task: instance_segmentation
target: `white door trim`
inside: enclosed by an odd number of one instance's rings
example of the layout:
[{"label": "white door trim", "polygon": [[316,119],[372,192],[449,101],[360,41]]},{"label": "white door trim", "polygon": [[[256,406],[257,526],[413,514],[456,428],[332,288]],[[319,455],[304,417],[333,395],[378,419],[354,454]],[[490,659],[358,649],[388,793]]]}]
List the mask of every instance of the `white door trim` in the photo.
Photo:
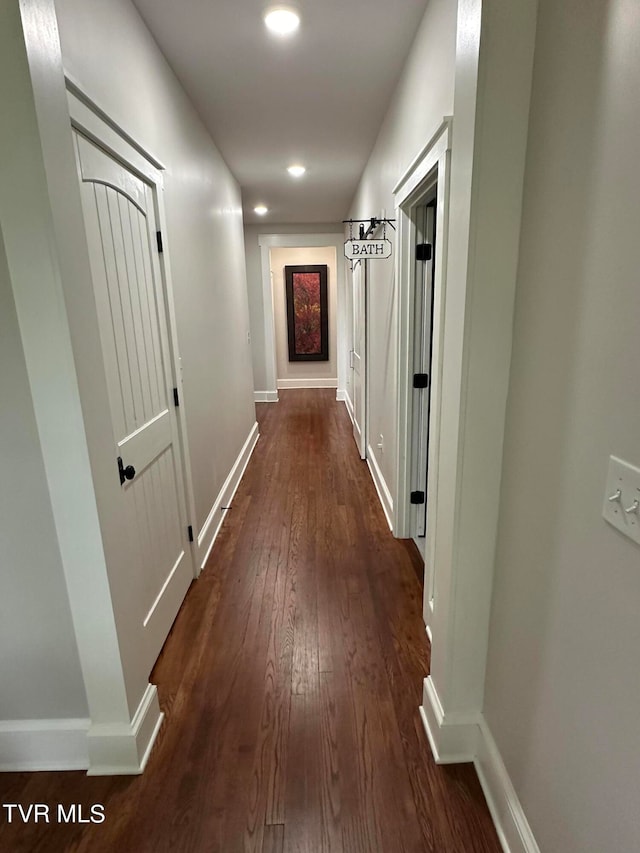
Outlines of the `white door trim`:
[{"label": "white door trim", "polygon": [[414,212],[428,190],[437,179],[436,260],[434,277],[433,342],[430,379],[429,450],[428,468],[426,565],[430,567],[424,590],[424,615],[427,626],[431,625],[434,603],[433,588],[437,508],[443,348],[443,328],[446,299],[446,267],[451,137],[451,119],[445,118],[439,128],[396,186],[394,198],[398,233],[396,262],[398,335],[397,370],[398,403],[397,420],[397,478],[394,508],[394,531],[397,538],[411,537],[411,507],[410,500],[413,406],[411,379],[413,371],[414,331],[412,314],[413,292],[415,284],[415,228],[413,222]]},{"label": "white door trim", "polygon": [[260,247],[263,296],[265,347],[266,390],[259,393],[265,393],[270,401],[278,401],[278,391],[274,308],[270,266],[270,249],[278,248],[332,247],[336,249],[337,291],[336,317],[337,327],[337,371],[338,375],[337,396],[346,389],[346,372],[347,368],[345,350],[346,344],[345,311],[346,287],[344,268],[344,233],[289,234],[271,233],[258,234],[258,243]]},{"label": "white door trim", "polygon": [[[182,470],[186,511],[185,524],[193,524],[196,514],[189,452],[184,395],[182,381],[170,261],[165,211],[163,201],[164,188],[161,164],[140,145],[136,143],[74,82],[66,76],[65,80],[67,87],[67,99],[72,126],[81,132],[115,157],[152,186],[157,227],[163,236],[163,249],[158,259],[165,299],[165,309],[167,320],[173,385],[178,391],[180,404],[176,412],[178,425],[180,462]],[[194,578],[199,574],[195,543],[191,543],[188,554]]]}]

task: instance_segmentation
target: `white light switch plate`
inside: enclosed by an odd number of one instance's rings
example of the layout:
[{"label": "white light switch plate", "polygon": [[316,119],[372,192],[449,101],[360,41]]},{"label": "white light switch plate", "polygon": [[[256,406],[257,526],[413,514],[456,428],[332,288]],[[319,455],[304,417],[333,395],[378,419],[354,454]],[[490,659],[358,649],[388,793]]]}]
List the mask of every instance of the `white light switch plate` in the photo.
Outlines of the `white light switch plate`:
[{"label": "white light switch plate", "polygon": [[[610,456],[603,509],[605,520],[640,545],[640,469],[633,466],[615,457]],[[639,503],[638,511],[624,511],[633,508],[636,499]],[[620,495],[619,500],[611,500],[617,493],[619,489]]]}]

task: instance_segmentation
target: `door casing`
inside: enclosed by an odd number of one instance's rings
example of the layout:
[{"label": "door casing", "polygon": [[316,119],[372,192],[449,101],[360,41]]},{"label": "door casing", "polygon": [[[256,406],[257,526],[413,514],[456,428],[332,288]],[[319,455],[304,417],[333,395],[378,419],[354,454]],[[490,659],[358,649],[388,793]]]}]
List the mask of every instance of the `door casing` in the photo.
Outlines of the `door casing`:
[{"label": "door casing", "polygon": [[[163,203],[162,163],[136,143],[72,83],[67,80],[67,97],[72,127],[96,144],[150,186],[153,194],[155,219],[159,230],[163,235],[163,252],[157,257],[160,273],[160,288],[163,294],[170,354],[170,371],[174,387],[178,389],[180,405],[176,410],[178,431],[177,456],[181,468],[187,523],[193,524],[195,511],[188,443],[175,314],[165,213]],[[94,470],[94,483],[107,565],[117,565],[117,543],[119,535],[118,495],[111,466],[103,466],[100,470]],[[130,649],[127,655],[128,660],[125,675],[127,685],[138,685],[149,676],[143,656],[138,649]],[[194,577],[199,573],[193,542],[185,554]],[[130,706],[135,707],[137,700],[128,687]]]},{"label": "door casing", "polygon": [[448,207],[449,195],[451,143],[451,120],[445,119],[421,154],[393,190],[398,234],[396,260],[397,299],[396,304],[397,330],[397,385],[398,389],[396,483],[394,507],[394,535],[399,538],[412,538],[412,516],[410,498],[412,470],[413,408],[412,380],[414,367],[413,296],[415,285],[416,210],[428,197],[429,191],[437,183],[435,240],[438,250],[438,262],[435,268],[433,286],[434,293],[430,393],[427,507],[423,614],[429,635],[437,602],[435,596],[435,541],[437,513],[444,313],[445,305]]}]

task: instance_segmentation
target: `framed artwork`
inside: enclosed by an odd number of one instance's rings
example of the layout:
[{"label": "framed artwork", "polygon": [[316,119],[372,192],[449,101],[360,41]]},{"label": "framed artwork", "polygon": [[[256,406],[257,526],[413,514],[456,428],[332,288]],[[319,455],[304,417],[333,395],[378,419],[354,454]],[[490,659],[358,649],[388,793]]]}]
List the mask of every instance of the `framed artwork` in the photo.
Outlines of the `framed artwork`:
[{"label": "framed artwork", "polygon": [[286,265],[285,276],[287,308],[288,342],[289,361],[329,361],[328,325],[327,265]]}]

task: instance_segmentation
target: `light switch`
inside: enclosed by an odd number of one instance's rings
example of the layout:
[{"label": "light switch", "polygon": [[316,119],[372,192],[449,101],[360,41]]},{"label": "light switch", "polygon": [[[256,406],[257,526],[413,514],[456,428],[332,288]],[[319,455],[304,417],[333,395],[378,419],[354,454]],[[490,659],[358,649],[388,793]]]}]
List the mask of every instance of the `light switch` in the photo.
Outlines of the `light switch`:
[{"label": "light switch", "polygon": [[640,545],[640,469],[611,455],[609,462],[603,510],[605,520]]}]

